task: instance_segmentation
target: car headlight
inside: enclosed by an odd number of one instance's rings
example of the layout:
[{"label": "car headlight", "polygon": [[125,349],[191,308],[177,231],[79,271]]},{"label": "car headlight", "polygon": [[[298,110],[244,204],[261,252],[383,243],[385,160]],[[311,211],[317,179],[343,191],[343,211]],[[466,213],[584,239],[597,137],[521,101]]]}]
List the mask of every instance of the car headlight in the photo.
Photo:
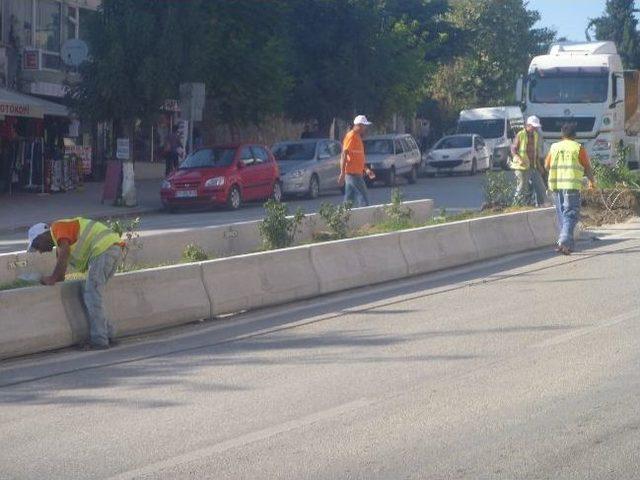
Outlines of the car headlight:
[{"label": "car headlight", "polygon": [[171,183],[167,180],[166,179],[162,181],[161,185],[161,189],[166,190],[171,189]]},{"label": "car headlight", "polygon": [[608,141],[604,139],[599,139],[594,142],[593,149],[594,150],[602,151],[603,150],[610,150],[611,148],[611,143]]},{"label": "car headlight", "polygon": [[206,187],[219,187],[223,185],[224,185],[225,179],[224,177],[215,177],[207,180],[204,185]]},{"label": "car headlight", "polygon": [[291,178],[298,178],[303,176],[304,175],[304,171],[302,170],[294,170],[289,174]]}]

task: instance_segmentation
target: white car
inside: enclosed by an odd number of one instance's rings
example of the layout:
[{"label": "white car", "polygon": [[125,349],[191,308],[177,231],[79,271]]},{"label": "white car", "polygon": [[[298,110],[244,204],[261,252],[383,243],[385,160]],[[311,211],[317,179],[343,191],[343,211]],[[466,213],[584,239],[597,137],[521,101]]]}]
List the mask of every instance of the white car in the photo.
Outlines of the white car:
[{"label": "white car", "polygon": [[458,134],[444,137],[438,141],[428,153],[423,164],[424,173],[428,176],[434,176],[438,173],[466,173],[469,175],[474,175],[480,171],[485,171],[491,168],[490,160],[491,156],[483,138],[475,134]]},{"label": "white car", "polygon": [[364,145],[367,165],[373,170],[376,175],[377,180],[382,181],[389,186],[395,185],[397,176],[404,176],[410,184],[415,183],[418,176],[421,159],[420,151],[416,142],[410,134],[389,134],[372,136],[364,138]]}]

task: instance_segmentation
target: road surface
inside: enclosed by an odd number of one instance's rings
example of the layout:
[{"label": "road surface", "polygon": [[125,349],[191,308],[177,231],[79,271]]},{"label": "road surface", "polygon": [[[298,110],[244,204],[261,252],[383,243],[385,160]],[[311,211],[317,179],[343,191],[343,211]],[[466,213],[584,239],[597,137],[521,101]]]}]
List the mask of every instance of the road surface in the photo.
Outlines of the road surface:
[{"label": "road surface", "polygon": [[0,367],[0,478],[5,479],[407,479],[637,479],[640,462],[640,318],[638,296],[640,285],[640,224],[605,240],[582,245],[583,250],[569,258],[539,251],[466,268],[350,292],[275,309],[236,316],[130,341],[108,352],[61,352],[6,363]]},{"label": "road surface", "polygon": [[[466,177],[460,176],[419,179],[416,185],[408,185],[400,178],[400,187],[406,200],[413,200],[431,198],[435,200],[437,208],[445,208],[451,211],[479,209],[483,201],[483,174],[475,177]],[[250,203],[238,211],[230,211],[220,210],[200,212],[194,211],[174,214],[164,213],[142,214],[141,230],[164,230],[199,227],[260,219],[265,215],[261,203]],[[337,190],[314,200],[308,200],[297,198],[286,199],[292,210],[300,206],[306,213],[316,212],[322,202],[340,203],[342,197]],[[0,233],[0,254],[26,249],[26,232]],[[391,188],[377,186],[369,190],[372,204],[389,203],[391,194]],[[82,205],[79,205],[77,215],[82,215]]]}]

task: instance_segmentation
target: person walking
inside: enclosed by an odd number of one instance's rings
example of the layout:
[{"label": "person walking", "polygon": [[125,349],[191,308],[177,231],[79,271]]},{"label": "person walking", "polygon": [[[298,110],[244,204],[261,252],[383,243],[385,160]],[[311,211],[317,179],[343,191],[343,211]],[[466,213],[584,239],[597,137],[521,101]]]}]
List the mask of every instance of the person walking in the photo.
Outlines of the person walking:
[{"label": "person walking", "polygon": [[545,161],[545,167],[549,174],[549,189],[553,192],[556,209],[559,231],[559,236],[556,250],[565,255],[570,255],[574,248],[574,231],[579,218],[581,202],[580,192],[585,174],[589,181],[589,188],[594,188],[595,183],[589,157],[584,147],[579,143],[575,141],[576,126],[572,123],[566,123],[561,128],[562,140],[553,144]]},{"label": "person walking", "polygon": [[340,186],[344,185],[345,190],[344,201],[345,203],[349,202],[358,206],[369,206],[369,201],[367,187],[364,178],[366,174],[370,179],[376,178],[372,171],[366,167],[364,147],[362,137],[366,132],[367,127],[372,123],[363,115],[359,115],[354,118],[353,127],[346,135],[343,142],[343,149],[340,161],[340,175],[338,181]]},{"label": "person walking", "polygon": [[57,261],[52,274],[41,279],[43,285],[53,285],[58,282],[64,281],[67,269],[69,264],[80,272],[88,272],[83,291],[83,300],[88,314],[90,335],[89,342],[80,346],[84,350],[100,350],[107,349],[113,344],[114,330],[105,314],[103,302],[104,289],[109,279],[114,275],[121,260],[124,245],[119,236],[103,223],[80,217],[72,219],[55,221],[50,226],[44,223],[33,225],[28,232],[29,244],[28,251],[49,252],[57,247]]},{"label": "person walking", "polygon": [[172,130],[167,136],[164,145],[163,152],[165,159],[165,176],[168,175],[178,167],[179,163],[179,157],[178,150],[179,144],[178,131],[178,127],[179,126],[175,125]]},{"label": "person walking", "polygon": [[[514,203],[518,205],[534,204],[540,206],[547,204],[546,186],[543,177],[544,171],[543,140],[539,131],[541,124],[538,116],[530,116],[527,120],[524,128],[518,132],[511,148],[513,159],[511,166],[515,173],[517,181],[517,185]],[[535,194],[535,203],[532,199],[532,194]]]}]

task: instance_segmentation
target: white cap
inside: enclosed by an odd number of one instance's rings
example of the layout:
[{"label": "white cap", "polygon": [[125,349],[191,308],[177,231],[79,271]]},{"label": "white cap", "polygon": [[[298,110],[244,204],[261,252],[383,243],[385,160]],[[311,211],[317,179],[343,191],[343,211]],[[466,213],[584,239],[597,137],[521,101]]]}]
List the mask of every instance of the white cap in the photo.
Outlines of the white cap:
[{"label": "white cap", "polygon": [[539,128],[541,127],[541,123],[539,118],[536,116],[534,115],[527,118],[526,124],[531,126],[535,128]]},{"label": "white cap", "polygon": [[42,234],[49,230],[49,226],[44,223],[37,223],[31,227],[28,231],[28,240],[29,242],[28,251],[31,252],[35,251],[33,247],[33,243],[36,238]]},{"label": "white cap", "polygon": [[359,115],[355,117],[353,124],[356,125],[363,125],[367,126],[372,124],[373,123],[369,122],[365,115]]}]

